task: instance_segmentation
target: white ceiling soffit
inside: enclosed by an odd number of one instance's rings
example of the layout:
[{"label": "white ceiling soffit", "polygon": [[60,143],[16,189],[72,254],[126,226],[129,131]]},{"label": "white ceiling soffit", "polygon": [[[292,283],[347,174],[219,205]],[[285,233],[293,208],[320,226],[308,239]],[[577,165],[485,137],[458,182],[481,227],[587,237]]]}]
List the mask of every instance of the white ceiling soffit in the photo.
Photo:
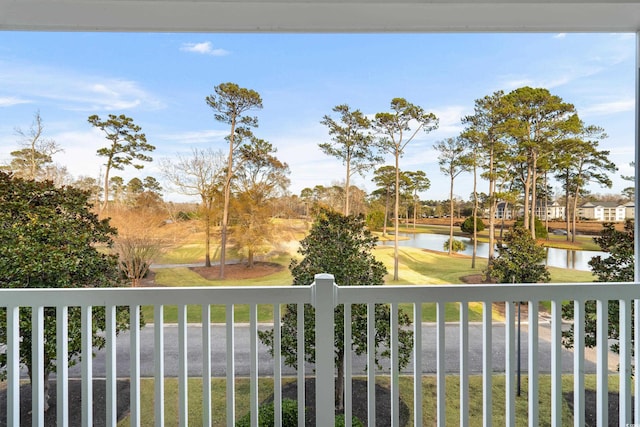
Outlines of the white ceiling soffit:
[{"label": "white ceiling soffit", "polygon": [[543,32],[553,31],[574,32],[635,32],[640,30],[640,0],[597,1],[593,0],[493,0],[408,0],[400,1],[367,0],[351,1],[329,0],[251,0],[166,0],[0,0],[0,30],[118,31],[217,32],[382,32],[388,31],[421,32],[483,32],[520,31]]}]

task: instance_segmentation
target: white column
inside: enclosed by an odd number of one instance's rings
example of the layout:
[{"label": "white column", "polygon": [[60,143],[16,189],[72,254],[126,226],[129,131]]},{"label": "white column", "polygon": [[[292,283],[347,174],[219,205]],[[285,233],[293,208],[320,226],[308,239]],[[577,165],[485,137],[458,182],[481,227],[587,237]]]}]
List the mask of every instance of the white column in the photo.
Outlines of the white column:
[{"label": "white column", "polygon": [[316,414],[325,414],[317,419],[317,427],[335,427],[335,398],[334,334],[334,276],[327,274],[319,274],[315,276],[314,295],[316,338]]}]

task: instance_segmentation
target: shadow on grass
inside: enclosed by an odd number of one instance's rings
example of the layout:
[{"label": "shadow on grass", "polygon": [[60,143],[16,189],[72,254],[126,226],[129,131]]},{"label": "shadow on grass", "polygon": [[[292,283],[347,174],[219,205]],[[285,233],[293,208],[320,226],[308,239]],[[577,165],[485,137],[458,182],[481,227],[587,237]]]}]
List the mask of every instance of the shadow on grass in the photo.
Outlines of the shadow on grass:
[{"label": "shadow on grass", "polygon": [[[352,385],[352,415],[361,420],[366,427],[367,424],[368,413],[367,402],[367,380],[354,379]],[[391,398],[390,389],[376,383],[375,393],[376,399],[376,426],[387,426],[391,425]],[[307,425],[316,426],[315,397],[315,378],[308,378],[305,382],[305,403],[306,409],[305,418]],[[283,399],[297,400],[297,382],[294,381],[283,386],[282,391],[282,395]],[[400,410],[399,415],[401,427],[407,426],[410,416],[410,410],[404,401],[400,400]],[[269,403],[273,401],[273,394],[266,399],[261,403]]]},{"label": "shadow on grass", "polygon": [[[82,399],[81,380],[70,379],[68,383],[69,421],[69,427],[82,426]],[[102,380],[93,380],[93,426],[97,427],[106,426],[106,382]],[[31,392],[32,388],[28,382],[20,385],[20,426],[32,425],[31,408],[32,403]],[[129,380],[118,380],[116,385],[117,391],[117,406],[118,422],[129,413]],[[56,403],[57,399],[56,380],[50,380],[50,389],[49,408],[45,415],[44,426],[57,426],[57,410]],[[4,413],[7,407],[7,398],[6,387],[0,390],[0,414]],[[0,427],[7,427],[7,421],[5,416],[0,416]]]},{"label": "shadow on grass", "polygon": [[[593,427],[597,426],[597,394],[595,390],[587,390],[585,392],[585,427]],[[619,394],[616,392],[608,392],[608,426],[618,426],[619,416]],[[573,412],[574,408],[573,402],[574,394],[573,392],[563,393],[563,396],[572,412]],[[631,407],[631,412],[633,417],[633,398],[632,400]]]}]

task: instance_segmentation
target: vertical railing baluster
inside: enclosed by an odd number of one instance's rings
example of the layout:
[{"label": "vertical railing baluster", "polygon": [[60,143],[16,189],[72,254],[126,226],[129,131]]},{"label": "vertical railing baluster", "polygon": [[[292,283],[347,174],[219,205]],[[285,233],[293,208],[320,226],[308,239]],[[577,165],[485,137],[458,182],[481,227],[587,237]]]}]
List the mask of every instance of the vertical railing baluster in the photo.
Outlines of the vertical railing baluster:
[{"label": "vertical railing baluster", "polygon": [[335,379],[334,341],[335,337],[334,326],[335,318],[334,314],[335,302],[334,276],[329,274],[316,274],[315,279],[315,289],[313,301],[315,307],[316,343],[316,413],[323,416],[316,419],[316,427],[335,427]]},{"label": "vertical railing baluster", "polygon": [[468,302],[460,302],[459,311],[460,309],[459,317],[460,315],[459,329],[460,353],[459,357],[460,369],[459,373],[460,413],[460,426],[465,427],[469,426],[469,343],[468,320]]},{"label": "vertical railing baluster", "polygon": [[414,391],[414,427],[420,427],[423,425],[422,400],[422,349],[422,302],[415,302],[413,314],[414,326],[413,330],[414,336],[414,351],[413,355],[414,369]]},{"label": "vertical railing baluster", "polygon": [[390,323],[391,357],[390,361],[391,395],[391,422],[392,426],[399,426],[399,372],[398,349],[399,342],[398,335],[398,303],[392,303],[390,309]]},{"label": "vertical railing baluster", "polygon": [[44,427],[44,307],[35,305],[32,309],[32,376],[31,380],[32,390],[32,427]]},{"label": "vertical railing baluster", "polygon": [[634,302],[634,312],[633,319],[634,329],[633,333],[634,339],[633,349],[634,351],[634,358],[636,373],[634,376],[634,391],[635,389],[634,398],[634,420],[640,420],[640,375],[637,370],[640,368],[640,300],[636,299]]},{"label": "vertical railing baluster", "polygon": [[257,342],[257,304],[249,304],[249,315],[250,319],[249,324],[249,335],[250,353],[249,357],[250,377],[250,418],[252,427],[258,427],[259,396],[258,395],[258,365]]},{"label": "vertical railing baluster", "polygon": [[619,340],[620,344],[619,349],[619,423],[621,425],[631,423],[631,379],[632,375],[631,362],[631,301],[625,300],[620,300],[619,315]]},{"label": "vertical railing baluster", "polygon": [[351,321],[352,315],[352,309],[351,304],[344,304],[344,319],[343,323],[344,331],[344,385],[344,405],[345,427],[352,427],[352,325]]},{"label": "vertical railing baluster", "polygon": [[304,317],[305,304],[299,303],[297,307],[297,384],[298,419],[298,425],[301,426],[305,424],[305,332],[305,315]]},{"label": "vertical railing baluster", "polygon": [[489,301],[484,301],[483,303],[483,375],[482,379],[483,385],[483,427],[489,427],[492,425],[492,377],[493,373],[492,358],[492,303]]},{"label": "vertical railing baluster", "polygon": [[273,320],[274,340],[273,344],[274,360],[274,424],[278,426],[282,424],[282,372],[281,368],[282,364],[281,349],[281,327],[280,323],[281,315],[281,311],[280,304],[273,304]]},{"label": "vertical railing baluster", "polygon": [[528,338],[529,342],[528,353],[528,389],[529,427],[537,427],[539,424],[539,391],[538,374],[539,370],[538,361],[538,349],[539,345],[538,338],[538,300],[530,300],[528,306],[528,319],[529,327]]},{"label": "vertical railing baluster", "polygon": [[574,358],[574,395],[573,399],[574,403],[574,427],[581,427],[585,425],[585,387],[584,376],[585,372],[584,367],[584,355],[585,333],[584,327],[585,319],[585,306],[583,301],[574,300],[574,323],[573,336],[574,340],[573,344]]},{"label": "vertical railing baluster", "polygon": [[235,424],[235,353],[234,348],[235,344],[234,323],[234,304],[226,304],[226,370],[226,415],[227,427],[233,427]]},{"label": "vertical railing baluster", "polygon": [[105,380],[106,396],[106,425],[112,427],[117,424],[117,390],[116,383],[117,379],[116,362],[116,306],[112,305],[105,306],[105,319],[106,361],[106,376]]},{"label": "vertical railing baluster", "polygon": [[187,329],[187,305],[182,304],[177,306],[178,312],[178,409],[179,413],[178,415],[179,425],[183,427],[188,425],[188,360]]},{"label": "vertical railing baluster", "polygon": [[211,352],[212,348],[211,343],[211,306],[208,304],[203,304],[201,308],[202,312],[201,320],[202,326],[202,388],[202,426],[210,426],[212,421],[211,406],[211,375],[212,377]]},{"label": "vertical railing baluster", "polygon": [[511,427],[515,426],[516,388],[515,389],[516,358],[515,323],[515,305],[513,301],[506,301],[505,304],[505,390],[505,424]]},{"label": "vertical railing baluster", "polygon": [[164,338],[164,307],[161,303],[154,306],[154,338],[155,342],[154,351],[154,371],[155,419],[155,427],[164,427]]},{"label": "vertical railing baluster", "polygon": [[16,306],[8,306],[6,314],[7,318],[7,391],[8,395],[7,404],[7,425],[20,425],[20,334],[19,330],[20,320],[20,308]]},{"label": "vertical railing baluster", "polygon": [[82,306],[81,311],[82,322],[81,331],[81,338],[82,342],[81,347],[81,361],[82,395],[81,399],[82,403],[82,422],[83,426],[89,426],[93,425],[93,396],[92,355],[93,334],[92,315],[92,306]]},{"label": "vertical railing baluster", "polygon": [[376,369],[375,358],[375,336],[376,332],[375,319],[375,304],[369,302],[367,305],[367,396],[368,418],[367,425],[374,426],[376,421],[375,380],[375,373]]},{"label": "vertical railing baluster", "polygon": [[596,303],[597,330],[596,334],[597,348],[597,406],[597,424],[599,427],[608,426],[608,300],[597,300]]},{"label": "vertical railing baluster", "polygon": [[[5,349],[7,364],[7,408],[1,421],[11,425],[19,424],[20,400],[20,320],[29,313],[32,326],[30,350],[33,354],[33,391],[31,408],[34,425],[44,425],[44,361],[46,317],[55,310],[57,375],[59,399],[57,425],[68,425],[69,412],[64,399],[69,392],[68,365],[69,318],[80,313],[82,424],[93,425],[93,370],[94,310],[105,310],[104,330],[106,363],[106,425],[116,425],[117,378],[116,343],[118,304],[125,304],[121,309],[129,308],[130,319],[131,425],[141,424],[140,381],[140,309],[137,293],[128,303],[116,292],[107,291],[95,297],[86,294],[79,298],[62,299],[57,294],[51,300],[52,308],[39,307],[23,295],[13,300],[11,292],[4,304],[28,304],[26,309],[10,305],[6,306],[7,338]],[[423,424],[422,403],[422,305],[416,301],[425,295],[400,286],[397,296],[387,291],[371,293],[363,292],[362,307],[367,309],[367,390],[368,422],[374,424],[376,416],[376,365],[375,360],[376,308],[386,308],[389,303],[391,418],[389,425],[399,425],[400,337],[399,301],[414,300],[414,414],[416,427]],[[573,293],[596,303],[597,369],[597,424],[608,425],[609,348],[608,335],[610,301],[593,299],[606,294],[595,286],[569,285],[565,289],[557,291],[544,287],[530,287],[534,292],[504,290],[506,298],[526,299],[530,296],[549,295],[551,307],[551,426],[562,425],[562,299],[571,298]],[[323,293],[312,287],[312,303],[316,305],[316,346],[317,354],[316,395],[320,396],[322,425],[329,423],[328,413],[334,411],[335,369],[333,349],[323,344],[332,333],[333,309],[336,301],[345,300],[343,321],[345,350],[343,382],[346,424],[350,426],[353,412],[353,359],[350,345],[353,339],[352,325],[354,289],[339,289],[328,277],[321,277],[316,285],[331,281]],[[639,345],[631,340],[640,336],[631,326],[639,326],[640,316],[634,315],[640,300],[626,299],[635,297],[635,293],[614,284],[612,289],[618,289],[619,321],[619,409],[617,415],[622,425],[633,422],[632,410],[636,400],[631,393],[637,385],[632,378],[633,352],[640,354]],[[585,364],[584,355],[586,304],[584,300],[571,301],[574,308],[574,426],[585,424]],[[539,425],[540,386],[539,381],[539,300],[529,300],[528,345],[528,425]],[[483,336],[483,409],[484,425],[492,425],[493,333],[492,298],[500,295],[495,288],[487,287],[484,296],[482,320]],[[442,288],[434,292],[436,305],[437,425],[446,425],[446,362],[446,303]],[[505,301],[505,425],[515,425],[515,302]],[[179,425],[186,425],[188,421],[187,317],[189,301],[179,297],[178,316],[178,375]],[[459,319],[460,375],[460,425],[467,426],[469,421],[469,302],[461,302]],[[211,424],[211,353],[212,347],[211,306],[198,301],[202,309],[203,405],[202,424]],[[156,426],[164,425],[164,342],[163,305],[157,305],[154,311],[156,402]],[[262,300],[251,299],[250,306],[250,404],[255,426],[259,415],[258,305]],[[227,426],[235,424],[235,344],[234,305],[227,304],[227,385],[228,389]],[[281,304],[274,304],[274,382],[275,424],[282,424],[282,349]],[[304,339],[305,303],[298,303],[298,363],[299,405],[305,406]],[[304,408],[297,421],[304,425]],[[474,288],[468,295],[480,296]],[[386,305],[377,307],[375,301]],[[105,306],[97,301],[108,301]]]},{"label": "vertical railing baluster", "polygon": [[130,319],[130,422],[132,427],[140,426],[141,420],[140,380],[141,373],[140,356],[140,327],[141,323],[140,318],[140,305],[132,305],[129,307]]},{"label": "vertical railing baluster", "polygon": [[437,328],[437,343],[436,347],[437,355],[436,357],[437,361],[437,425],[440,427],[444,427],[446,424],[446,407],[445,403],[446,395],[446,380],[445,357],[445,303],[440,300],[437,304],[437,320],[436,324]]},{"label": "vertical railing baluster", "polygon": [[551,425],[557,427],[561,427],[562,423],[562,365],[561,352],[562,346],[561,341],[562,337],[561,330],[561,322],[562,302],[558,300],[552,300],[551,303],[551,413]]},{"label": "vertical railing baluster", "polygon": [[58,306],[56,309],[56,334],[57,338],[56,347],[56,372],[57,404],[56,411],[57,417],[57,426],[62,427],[67,427],[69,420],[68,395],[68,306]]}]

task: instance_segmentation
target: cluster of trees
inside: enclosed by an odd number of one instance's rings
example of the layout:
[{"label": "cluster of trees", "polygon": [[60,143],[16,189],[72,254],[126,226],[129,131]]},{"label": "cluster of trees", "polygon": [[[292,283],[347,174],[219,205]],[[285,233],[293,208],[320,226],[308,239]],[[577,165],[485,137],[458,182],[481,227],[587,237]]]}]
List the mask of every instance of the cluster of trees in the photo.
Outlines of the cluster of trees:
[{"label": "cluster of trees", "polygon": [[[475,101],[474,113],[462,119],[464,130],[457,136],[434,143],[441,172],[449,178],[450,184],[448,214],[451,218],[450,229],[453,234],[453,218],[455,210],[454,180],[463,173],[471,173],[473,177],[471,216],[476,218],[488,208],[490,235],[490,260],[494,258],[493,239],[498,202],[523,205],[524,227],[536,239],[535,218],[536,206],[548,204],[552,195],[550,180],[555,179],[562,189],[567,217],[567,239],[573,238],[578,204],[590,182],[611,187],[610,174],[618,169],[608,158],[609,152],[598,148],[599,141],[607,137],[603,129],[583,122],[572,104],[542,88],[523,87],[507,93],[499,91]],[[381,162],[384,154],[392,156],[394,164],[375,169],[373,180],[377,187],[369,197],[369,216],[382,226],[385,234],[387,220],[391,211],[396,238],[400,216],[408,218],[410,209],[416,219],[421,205],[418,194],[429,188],[429,178],[421,171],[401,171],[399,161],[407,146],[420,131],[428,132],[436,128],[438,122],[435,116],[401,98],[392,99],[390,112],[376,114],[372,119],[346,105],[335,106],[336,119],[326,115],[322,121],[328,128],[331,142],[319,144],[322,151],[341,160],[346,167],[343,191],[332,191],[321,194],[320,189],[305,189],[301,195],[304,200],[335,205],[336,198],[344,203],[342,213],[349,215],[353,201],[350,179],[354,174],[372,170]],[[489,182],[487,194],[478,192],[477,183],[480,176]],[[454,240],[451,234],[448,251],[452,252]],[[378,209],[383,213],[373,214]]]},{"label": "cluster of trees", "polygon": [[[259,93],[232,83],[221,83],[206,99],[217,121],[228,126],[228,152],[194,149],[190,155],[160,161],[165,179],[181,193],[200,197],[199,216],[205,225],[207,266],[211,266],[211,237],[215,228],[220,230],[220,275],[223,279],[226,251],[232,229],[236,246],[247,254],[248,265],[274,238],[274,216],[286,210],[303,210],[308,217],[311,208],[327,205],[335,210],[321,211],[308,237],[301,242],[302,261],[292,261],[291,269],[296,285],[311,283],[314,274],[330,270],[341,285],[380,284],[386,271],[369,253],[376,241],[364,226],[363,214],[368,212],[370,224],[379,218],[384,234],[391,211],[394,224],[395,246],[394,280],[398,279],[398,228],[401,215],[416,222],[422,205],[418,194],[430,188],[430,180],[423,171],[402,171],[399,164],[406,147],[419,133],[435,130],[438,118],[402,98],[392,99],[389,112],[377,113],[372,119],[344,104],[333,108],[339,118],[323,117],[332,141],[318,145],[324,153],[341,160],[346,168],[344,184],[303,190],[299,198],[288,195],[289,167],[277,158],[274,145],[253,135],[259,121],[249,113],[263,107]],[[11,153],[12,159],[0,172],[0,212],[4,245],[0,257],[0,287],[28,287],[115,286],[122,283],[123,275],[135,285],[143,277],[159,248],[142,233],[123,229],[122,238],[115,241],[116,229],[92,210],[91,196],[103,214],[114,205],[132,211],[157,209],[162,200],[162,187],[154,177],[134,178],[127,182],[110,172],[130,166],[141,170],[154,148],[139,127],[126,115],[90,116],[88,122],[104,133],[109,144],[96,152],[105,159],[103,182],[84,177],[70,183],[64,168],[54,164],[52,156],[62,150],[55,141],[44,138],[42,119],[38,112],[29,131],[18,130],[22,148]],[[449,213],[453,230],[454,180],[462,173],[473,173],[474,182],[470,221],[465,221],[466,230],[475,234],[481,227],[477,219],[480,209],[489,206],[490,250],[494,247],[494,223],[497,201],[520,202],[525,206],[522,227],[513,228],[499,248],[500,256],[490,264],[486,273],[499,282],[547,282],[549,275],[537,259],[544,255],[535,244],[535,205],[549,196],[548,176],[561,182],[567,212],[573,212],[573,225],[567,220],[567,236],[574,235],[576,204],[590,181],[610,187],[609,173],[616,171],[605,150],[598,150],[598,142],[607,136],[600,127],[583,124],[573,106],[543,89],[522,88],[505,94],[501,91],[476,101],[474,114],[463,119],[466,129],[458,136],[435,143],[440,169],[450,180]],[[607,227],[597,242],[613,255],[605,260],[595,259],[590,263],[602,281],[626,279],[633,271],[633,229],[628,225],[624,234]],[[371,170],[381,163],[385,154],[393,156],[394,164],[376,168],[373,180],[377,187],[369,196],[351,184],[352,175]],[[388,306],[376,306],[376,323],[380,323],[376,344],[388,349]],[[24,364],[30,368],[29,309],[20,311]],[[367,349],[357,329],[364,317],[363,307],[354,306],[351,311],[355,328],[352,350],[359,354]],[[411,335],[400,330],[402,364],[407,364],[411,346]],[[295,328],[296,307],[290,306],[283,320],[286,327]],[[294,363],[295,342],[284,340],[287,363]],[[342,336],[344,310],[336,308],[336,337]],[[480,175],[489,182],[488,195],[477,193],[476,181]],[[0,310],[0,343],[6,343],[6,313]],[[104,327],[104,312],[93,312],[96,331]],[[69,308],[70,328],[79,325],[79,312]],[[128,313],[120,311],[117,330],[128,327]],[[79,354],[79,343],[70,342],[69,357],[73,360]],[[336,343],[336,360],[339,367],[346,350]],[[55,359],[45,359],[45,376],[55,369]],[[308,360],[313,361],[313,341],[304,344]],[[46,329],[46,345],[55,345],[55,333]],[[55,309],[44,309],[46,319],[55,319]],[[273,342],[269,331],[260,335],[266,344]],[[104,345],[104,339],[95,334],[94,346]],[[399,325],[408,326],[409,318],[402,313]],[[98,251],[96,246],[113,247],[111,252]],[[312,316],[312,308],[305,308],[305,318]],[[0,354],[0,369],[7,357]],[[292,328],[286,336],[293,339],[295,332]],[[450,253],[454,243],[452,234],[449,240]]]},{"label": "cluster of trees", "polygon": [[[254,134],[259,122],[253,113],[263,107],[260,95],[255,91],[230,83],[222,83],[204,100],[214,113],[215,120],[228,127],[228,150],[194,149],[191,154],[161,160],[160,166],[167,185],[181,193],[199,198],[198,217],[203,221],[206,238],[205,264],[210,267],[212,247],[219,251],[220,277],[224,277],[227,249],[231,241],[251,265],[256,255],[265,249],[275,234],[273,216],[290,214],[308,217],[314,208],[330,207],[345,214],[366,214],[372,227],[380,227],[385,235],[389,218],[393,223],[396,240],[400,218],[413,218],[414,224],[421,215],[448,215],[453,234],[453,216],[461,213],[463,205],[454,195],[454,181],[462,174],[472,174],[474,183],[470,202],[464,206],[465,216],[488,216],[489,238],[493,240],[498,202],[523,205],[524,225],[535,239],[535,206],[549,202],[552,196],[552,180],[560,185],[564,193],[562,199],[572,221],[567,221],[567,239],[573,238],[578,204],[590,183],[612,186],[609,174],[617,169],[608,159],[609,152],[598,148],[598,142],[607,136],[602,128],[583,123],[573,105],[544,89],[525,87],[506,93],[499,91],[475,101],[474,113],[462,119],[464,129],[460,135],[434,142],[441,172],[450,179],[448,204],[423,202],[419,196],[430,188],[430,178],[422,171],[401,170],[400,162],[407,146],[421,133],[437,129],[438,117],[403,98],[392,98],[388,110],[371,116],[344,104],[333,107],[333,114],[324,116],[320,122],[327,127],[329,141],[317,144],[322,152],[341,161],[345,167],[344,179],[327,187],[320,185],[302,190],[299,196],[288,195],[289,167],[276,157],[277,148]],[[157,207],[163,202],[160,183],[151,177],[133,179],[127,183],[111,172],[129,167],[141,169],[154,149],[139,126],[128,116],[110,114],[105,120],[94,114],[87,121],[104,134],[108,144],[96,152],[105,159],[101,185],[95,179],[84,177],[69,183],[93,191],[103,214],[110,206]],[[30,131],[18,130],[23,148],[12,153],[12,160],[5,168],[26,179],[49,179],[64,176],[64,168],[53,165],[52,156],[62,150],[56,142],[44,138],[41,118],[37,113]],[[373,172],[374,189],[369,195],[352,184],[353,175]],[[478,192],[477,183],[480,177],[489,183],[487,193]],[[395,241],[395,260],[394,277],[397,278],[397,245]],[[385,157],[393,159],[393,165],[381,165]],[[490,256],[493,260],[494,241],[490,241]],[[450,252],[454,240],[450,235]]]},{"label": "cluster of trees", "polygon": [[[398,280],[398,244],[400,208],[401,177],[408,178],[407,173],[402,177],[399,162],[407,146],[420,132],[430,132],[438,127],[438,119],[434,114],[425,112],[423,108],[409,102],[403,98],[393,98],[388,111],[376,113],[373,119],[369,119],[359,109],[353,110],[346,104],[335,106],[333,111],[339,115],[338,120],[326,115],[321,122],[328,128],[332,141],[318,145],[325,154],[341,159],[346,168],[344,191],[344,215],[350,215],[350,180],[353,174],[366,172],[384,160],[383,155],[387,154],[394,157],[394,165],[385,169],[384,185],[386,189],[385,210],[385,228],[390,194],[393,193],[394,245],[394,280]],[[415,193],[422,191],[415,187]]]},{"label": "cluster of trees", "polygon": [[[498,91],[475,102],[474,114],[462,119],[466,127],[458,137],[448,140],[447,150],[439,150],[443,153],[459,150],[459,155],[443,162],[450,166],[457,161],[459,169],[473,170],[474,178],[478,170],[489,183],[489,219],[490,239],[494,234],[494,224],[498,202],[521,202],[524,207],[524,226],[535,240],[535,206],[541,202],[549,200],[549,178],[553,177],[561,184],[566,205],[567,218],[572,218],[573,226],[567,221],[567,238],[573,235],[578,201],[589,183],[596,183],[610,187],[611,181],[608,174],[616,171],[616,166],[608,160],[609,152],[598,148],[599,141],[607,137],[603,129],[597,126],[585,124],[580,118],[574,106],[543,88],[522,87],[507,94]],[[492,240],[489,246],[492,250],[494,245]]]},{"label": "cluster of trees", "polygon": [[271,143],[255,136],[252,130],[258,126],[258,119],[251,112],[262,108],[262,99],[256,91],[240,87],[234,83],[222,83],[214,88],[214,93],[206,97],[206,102],[214,111],[214,116],[217,121],[229,126],[228,142],[229,146],[227,154],[212,149],[202,150],[193,150],[191,156],[178,156],[177,161],[165,159],[160,165],[166,179],[182,194],[200,197],[199,213],[205,224],[206,266],[211,266],[211,237],[214,227],[220,230],[219,277],[224,279],[227,245],[232,228],[236,232],[234,241],[238,250],[245,252],[249,266],[253,266],[254,256],[267,248],[273,238],[275,225],[271,220],[274,215],[277,199],[285,195],[290,182],[288,165],[276,157],[277,150]]}]

